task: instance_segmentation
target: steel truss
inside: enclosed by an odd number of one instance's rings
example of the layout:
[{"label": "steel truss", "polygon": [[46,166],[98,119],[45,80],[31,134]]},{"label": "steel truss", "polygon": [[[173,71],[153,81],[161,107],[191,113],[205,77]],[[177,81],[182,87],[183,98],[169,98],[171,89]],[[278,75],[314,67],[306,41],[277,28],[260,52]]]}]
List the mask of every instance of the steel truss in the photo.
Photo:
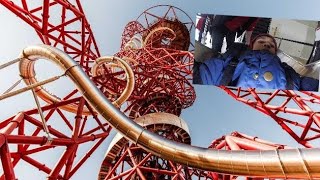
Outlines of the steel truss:
[{"label": "steel truss", "polygon": [[315,93],[311,92],[298,92],[291,90],[276,90],[272,91],[252,89],[231,88],[225,87],[219,87],[223,90],[229,95],[235,99],[252,107],[256,109],[264,114],[269,116],[277,122],[281,127],[284,130],[299,143],[307,148],[316,147],[316,146],[310,142],[316,142],[319,140],[320,124],[320,115],[318,111],[319,100],[320,96]]},{"label": "steel truss", "polygon": [[[134,21],[128,23],[123,33],[120,50],[116,55],[126,60],[131,66],[135,74],[136,87],[128,101],[125,111],[129,117],[136,118],[154,112],[168,112],[179,115],[183,109],[192,105],[195,99],[195,91],[190,83],[193,61],[193,57],[189,34],[194,26],[191,18],[179,9],[172,6],[158,6],[146,10]],[[0,153],[2,165],[4,172],[0,179],[15,179],[14,167],[22,160],[47,174],[49,179],[70,179],[97,148],[109,135],[111,128],[108,124],[102,121],[82,97],[76,97],[76,89],[57,102],[41,106],[47,124],[54,122],[53,119],[62,121],[68,129],[64,130],[52,124],[47,127],[52,140],[43,135],[44,127],[37,108],[18,113],[10,118],[0,121]],[[23,0],[19,1],[0,0],[1,4],[34,29],[43,43],[59,48],[76,60],[106,96],[111,100],[116,99],[125,88],[124,71],[116,65],[109,66],[105,64],[96,69],[103,73],[94,75],[91,70],[96,58],[101,56],[96,42],[79,0],[70,1],[58,0],[45,0],[40,3]],[[320,116],[317,107],[320,101],[320,96],[310,92],[296,92],[289,90],[263,91],[265,90],[219,87],[233,98],[254,108],[272,118],[299,143],[306,147],[316,147],[311,143],[319,139]],[[30,156],[58,148],[64,149],[55,166],[51,167]],[[141,166],[132,158],[135,151],[144,151],[133,145],[128,145],[122,155],[123,160],[129,156],[131,162],[134,166],[149,172],[155,172],[149,167],[151,163]],[[224,147],[231,150],[237,147],[231,140],[240,142],[253,140],[240,140],[235,137],[228,137],[229,140],[223,139],[218,140],[219,144],[213,143],[215,149]],[[228,178],[232,176],[219,175],[198,170],[184,170],[184,174],[194,174],[208,178],[208,174],[213,178]],[[92,141],[96,142],[79,161],[75,160],[81,145]],[[70,118],[70,113],[64,111],[60,107],[75,103],[77,106],[74,118]],[[161,160],[168,163],[175,173],[180,175],[183,168],[171,161]],[[164,8],[163,14],[154,14],[154,8]],[[145,151],[143,158],[156,157]],[[89,122],[97,125],[92,127],[88,127]],[[251,144],[248,148],[260,149]],[[249,136],[241,135],[240,139],[245,139]],[[163,174],[170,173],[166,171],[157,171]],[[276,148],[284,147],[267,144]],[[84,114],[84,108],[90,112]],[[185,19],[180,19],[181,12]],[[242,145],[241,149],[245,149]]]}]

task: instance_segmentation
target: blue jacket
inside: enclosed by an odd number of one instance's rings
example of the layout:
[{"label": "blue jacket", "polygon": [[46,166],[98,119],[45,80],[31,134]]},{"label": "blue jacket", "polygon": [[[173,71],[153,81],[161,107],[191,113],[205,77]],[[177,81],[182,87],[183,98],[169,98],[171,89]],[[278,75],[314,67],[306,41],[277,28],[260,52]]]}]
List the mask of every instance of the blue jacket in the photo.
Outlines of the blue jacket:
[{"label": "blue jacket", "polygon": [[[237,64],[231,79],[231,81],[228,85],[249,88],[249,87],[256,88],[279,89],[287,89],[300,90],[300,86],[301,80],[300,75],[294,71],[291,67],[284,63],[282,63],[278,57],[266,51],[253,51],[251,50],[246,52],[238,58],[238,64]],[[213,58],[206,61],[200,66],[200,73],[201,79],[203,84],[210,85],[226,85],[224,84],[220,84],[224,71],[234,56],[230,55],[228,57],[222,58]],[[288,86],[290,82],[291,86]]]}]

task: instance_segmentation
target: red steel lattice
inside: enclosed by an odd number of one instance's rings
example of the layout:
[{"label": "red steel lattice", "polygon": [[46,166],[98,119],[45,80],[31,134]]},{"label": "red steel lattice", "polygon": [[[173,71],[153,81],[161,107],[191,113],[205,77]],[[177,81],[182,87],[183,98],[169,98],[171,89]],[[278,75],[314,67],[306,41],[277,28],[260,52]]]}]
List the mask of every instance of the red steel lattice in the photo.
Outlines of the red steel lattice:
[{"label": "red steel lattice", "polygon": [[[170,6],[156,6],[145,11],[138,17],[136,21],[132,21],[127,24],[122,35],[121,51],[115,55],[128,61],[131,65],[135,75],[135,88],[129,101],[126,110],[130,118],[136,118],[151,112],[169,112],[178,115],[180,115],[182,109],[186,108],[192,105],[195,99],[195,91],[190,83],[192,71],[193,58],[193,54],[188,50],[190,45],[190,32],[194,26],[191,18],[178,8]],[[162,10],[163,14],[153,13],[157,8]],[[187,19],[183,21],[177,15],[179,13],[183,15]]]},{"label": "red steel lattice", "polygon": [[317,146],[311,143],[317,142],[320,136],[319,133],[320,132],[319,125],[319,115],[318,111],[319,97],[316,93],[310,92],[297,92],[290,90],[276,90],[272,91],[252,89],[230,88],[225,87],[221,87],[226,93],[235,99],[248,105],[269,116],[275,120],[281,127],[284,130],[299,143],[304,146],[309,148]]},{"label": "red steel lattice", "polygon": [[[132,119],[153,112],[164,111],[179,115],[182,109],[191,106],[195,98],[195,94],[193,88],[189,82],[193,60],[193,55],[188,52],[190,41],[186,36],[186,32],[190,33],[193,24],[189,17],[183,27],[176,14],[176,8],[169,6],[159,6],[167,9],[162,16],[156,15],[150,8],[141,14],[137,20],[129,23],[123,32],[120,52],[116,54],[129,62],[134,69],[137,86],[129,100],[126,111]],[[14,168],[18,162],[22,160],[48,174],[49,179],[65,178],[69,179],[90,156],[109,134],[111,128],[107,123],[103,123],[97,115],[89,116],[83,115],[83,108],[91,109],[81,97],[74,97],[77,91],[73,91],[58,103],[42,106],[42,110],[46,112],[45,119],[49,122],[54,113],[65,123],[69,130],[66,134],[54,126],[49,127],[49,131],[53,138],[52,142],[41,135],[42,121],[32,115],[39,113],[37,109],[22,112],[0,122],[1,134],[1,142],[0,154],[4,172],[1,179],[15,179]],[[91,77],[90,71],[94,61],[100,54],[92,32],[84,14],[79,0],[72,2],[57,0],[53,1],[45,0],[39,4],[24,0],[14,2],[6,0],[0,0],[0,3],[21,19],[33,27],[43,43],[62,49],[78,62]],[[309,92],[297,92],[285,90],[266,91],[262,90],[221,87],[224,91],[237,100],[254,108],[271,117],[299,143],[306,147],[315,147],[311,142],[318,140],[319,134],[320,116],[317,107],[320,101],[319,95]],[[121,77],[122,71],[113,72],[105,66],[105,77],[93,77],[94,82],[105,92],[107,97],[113,98],[121,93],[125,84]],[[41,162],[29,156],[55,147],[64,147],[65,150],[54,167],[48,167]],[[74,159],[81,144],[95,140],[96,143],[76,165]],[[71,103],[78,104],[77,114],[76,118],[70,118],[59,107]],[[89,119],[97,124],[94,128],[87,129],[85,128]],[[27,132],[26,128],[32,126],[36,129],[32,132]],[[8,144],[16,145],[16,151],[12,151]],[[110,84],[114,84],[114,89],[110,89]],[[175,29],[174,34],[169,29]],[[119,75],[119,78],[110,78]]]},{"label": "red steel lattice", "polygon": [[[58,103],[50,103],[41,107],[46,121],[50,124],[48,129],[52,140],[48,139],[43,134],[43,125],[38,113],[38,109],[34,109],[22,112],[7,119],[1,121],[0,125],[1,129],[1,160],[3,167],[3,173],[0,179],[15,179],[14,167],[23,161],[36,169],[38,169],[48,175],[48,179],[70,179],[109,135],[111,128],[108,124],[104,122],[95,114],[90,106],[86,103],[82,97],[78,97],[76,89],[66,95]],[[81,4],[78,0],[72,2],[58,0],[54,1],[47,0],[39,2],[27,1],[23,0],[19,1],[14,1],[1,0],[0,3],[17,16],[33,28],[43,43],[59,48],[66,52],[80,64],[88,75],[90,75],[90,69],[94,61],[100,54],[94,37],[88,22],[84,14]],[[52,167],[48,166],[42,159],[34,155],[46,152],[51,155],[53,148],[56,153],[62,151],[61,157],[56,160],[56,164]],[[60,107],[74,103],[77,107],[77,112],[72,114],[61,109]],[[87,149],[87,153],[83,155],[79,153],[83,144],[90,144],[94,142],[91,148]],[[83,113],[84,108],[94,115],[89,116]],[[66,128],[61,129],[62,123]],[[60,125],[56,125],[59,119]]]},{"label": "red steel lattice", "polygon": [[[24,112],[1,122],[1,128],[3,132],[1,154],[4,171],[1,179],[15,179],[14,168],[18,162],[22,160],[48,174],[48,179],[70,179],[79,168],[90,156],[109,134],[111,128],[107,123],[103,123],[88,104],[81,97],[77,97],[77,89],[68,94],[57,103],[45,105],[41,107],[47,123],[52,122],[53,114],[61,120],[69,130],[61,130],[59,126],[49,125],[49,133],[53,140],[42,135],[43,128],[41,120],[30,115],[39,114],[37,109]],[[192,20],[188,17],[188,21],[183,23],[178,20],[176,12],[180,10],[171,6],[159,6],[166,10],[163,16],[154,16],[152,20],[153,24],[145,23],[141,19],[142,27],[136,24],[128,25],[124,33],[122,42],[126,45],[125,32],[130,42],[135,33],[140,34],[143,45],[139,50],[135,51],[130,47],[123,47],[117,55],[130,62],[136,74],[136,88],[129,100],[126,112],[132,117],[136,117],[153,112],[169,112],[179,115],[182,109],[191,106],[195,98],[194,90],[190,83],[191,67],[193,63],[193,55],[188,51],[190,40],[184,37],[188,37],[193,26]],[[44,1],[42,5],[25,1],[15,2],[0,0],[2,4],[21,19],[34,28],[43,43],[62,49],[79,63],[106,96],[113,100],[118,96],[125,87],[124,70],[116,70],[118,65],[112,66],[105,64],[97,68],[101,73],[94,76],[91,70],[95,59],[100,56],[93,34],[83,12],[80,1],[76,0],[72,3],[65,1]],[[30,158],[30,155],[40,153],[58,147],[65,147],[64,151],[54,167],[47,166],[39,159]],[[97,141],[77,163],[75,160],[81,145],[90,141]],[[70,113],[59,108],[70,104],[77,106],[76,118],[70,118]],[[144,16],[144,20],[148,21],[148,16],[154,8],[149,8]],[[88,128],[88,122],[95,121],[97,126]],[[9,150],[8,143],[17,147],[17,151]],[[32,129],[31,126],[36,126],[34,132],[26,132],[25,129]],[[177,30],[174,35],[170,29]]]},{"label": "red steel lattice", "polygon": [[[229,135],[226,135],[212,141],[211,145],[208,147],[214,149],[236,150],[266,150],[287,149],[291,149],[291,148],[285,145],[279,144],[275,144],[275,143],[260,139],[256,137],[250,136],[242,133],[236,132],[234,132]],[[239,176],[220,174],[213,172],[201,172],[201,173],[198,177],[202,179],[219,180],[223,179],[224,180],[228,180],[243,179],[243,177]],[[246,180],[262,180],[266,178],[249,177],[246,177]],[[272,178],[267,178],[270,180],[275,180]]]}]

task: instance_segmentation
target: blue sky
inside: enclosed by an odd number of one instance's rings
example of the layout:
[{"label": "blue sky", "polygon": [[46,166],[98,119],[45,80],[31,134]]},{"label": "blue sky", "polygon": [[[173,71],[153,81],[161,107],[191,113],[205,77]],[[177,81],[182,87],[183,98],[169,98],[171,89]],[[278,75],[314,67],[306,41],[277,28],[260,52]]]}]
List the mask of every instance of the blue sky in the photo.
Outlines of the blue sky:
[{"label": "blue sky", "polygon": [[[137,18],[140,13],[144,10],[156,4],[169,4],[174,5],[186,11],[194,20],[197,12],[205,13],[239,15],[270,17],[311,20],[315,20],[320,19],[319,1],[281,0],[283,1],[271,0],[267,1],[247,0],[238,1],[230,0],[208,0],[200,2],[198,1],[184,1],[180,0],[172,1],[126,1],[122,0],[112,1],[91,0],[82,2],[83,7],[90,23],[102,55],[111,55],[115,53],[119,50],[121,34],[126,23]],[[202,86],[195,86],[197,97],[196,101],[193,106],[183,111],[181,117],[188,123],[190,131],[193,145],[205,147],[209,145],[212,140],[226,134],[236,131],[255,136],[266,140],[293,146],[297,145],[294,140],[283,131],[272,119],[249,107],[242,103],[236,101],[230,97],[224,92],[216,87]],[[24,47],[34,44],[39,44],[40,41],[32,29],[2,6],[0,6],[0,21],[3,25],[0,29],[0,64],[10,59],[16,58]],[[110,140],[110,137],[93,155],[72,179],[96,179],[99,167]],[[27,93],[17,97],[0,102],[1,111],[0,119],[3,119],[20,111],[35,107],[34,103],[30,103],[27,97],[31,95]],[[16,167],[17,177],[21,179],[45,179],[43,174],[22,164]],[[18,78],[18,71],[12,68],[0,73],[0,82],[7,87]],[[47,161],[56,162],[48,157]],[[1,94],[5,88],[1,87]]]}]

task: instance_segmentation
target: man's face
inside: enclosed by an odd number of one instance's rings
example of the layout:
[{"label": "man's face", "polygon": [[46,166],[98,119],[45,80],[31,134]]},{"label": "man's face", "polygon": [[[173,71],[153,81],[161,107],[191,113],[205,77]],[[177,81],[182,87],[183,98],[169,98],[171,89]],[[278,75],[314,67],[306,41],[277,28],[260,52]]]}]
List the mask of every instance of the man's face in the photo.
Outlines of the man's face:
[{"label": "man's face", "polygon": [[258,37],[258,39],[256,39],[253,45],[252,51],[253,50],[266,50],[273,54],[277,53],[276,52],[276,44],[274,43],[272,38],[265,36],[260,36],[262,37]]}]

